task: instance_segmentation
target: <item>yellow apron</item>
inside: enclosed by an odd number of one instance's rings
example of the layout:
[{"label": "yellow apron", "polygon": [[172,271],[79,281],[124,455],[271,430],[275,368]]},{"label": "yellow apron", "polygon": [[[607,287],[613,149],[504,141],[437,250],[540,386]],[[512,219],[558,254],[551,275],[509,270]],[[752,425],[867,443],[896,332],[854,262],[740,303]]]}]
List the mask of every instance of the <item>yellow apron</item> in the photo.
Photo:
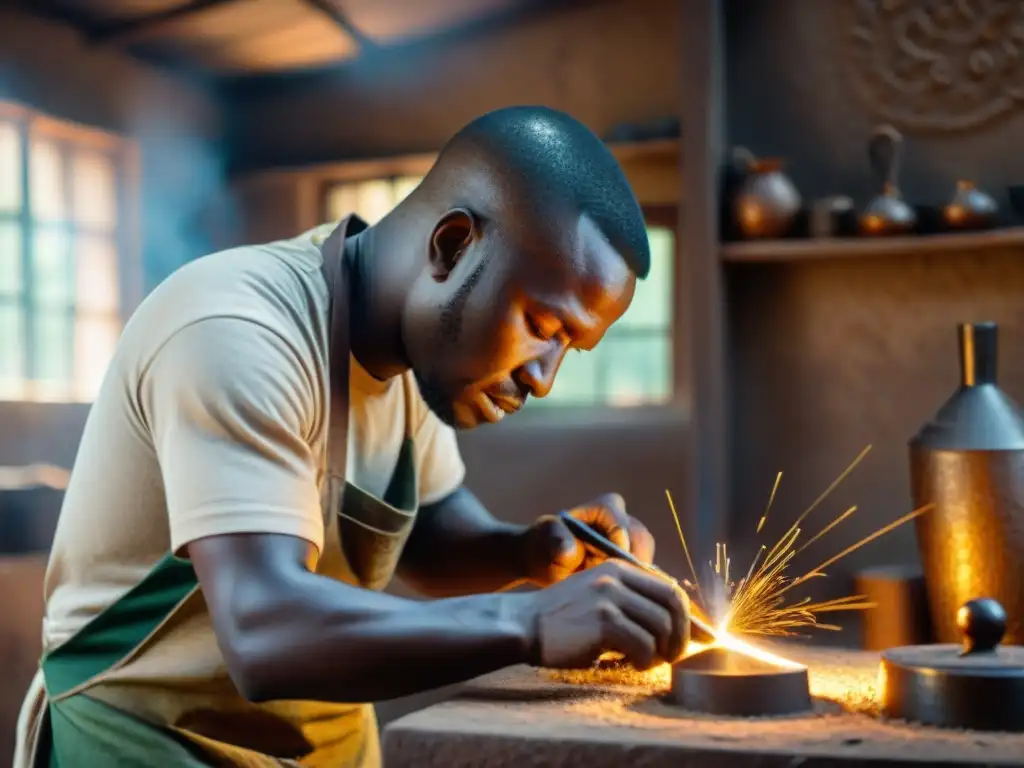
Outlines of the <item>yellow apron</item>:
[{"label": "yellow apron", "polygon": [[[19,748],[14,768],[57,768],[195,766],[377,768],[381,762],[376,722],[371,705],[292,701],[255,704],[242,699],[229,678],[193,568],[188,560],[168,554],[132,589],[66,642],[44,654],[19,723]],[[379,590],[389,583],[416,516],[418,494],[411,413],[407,405],[405,439],[389,486],[382,500],[344,481],[347,454],[348,387],[333,385],[331,391],[327,473],[322,485],[327,519],[324,549],[316,572],[365,588]],[[366,224],[352,218],[342,221],[324,244],[324,269],[332,295],[330,357],[330,381],[348,382],[348,283],[341,260],[345,235]],[[412,403],[414,393],[406,392],[406,404]]]}]

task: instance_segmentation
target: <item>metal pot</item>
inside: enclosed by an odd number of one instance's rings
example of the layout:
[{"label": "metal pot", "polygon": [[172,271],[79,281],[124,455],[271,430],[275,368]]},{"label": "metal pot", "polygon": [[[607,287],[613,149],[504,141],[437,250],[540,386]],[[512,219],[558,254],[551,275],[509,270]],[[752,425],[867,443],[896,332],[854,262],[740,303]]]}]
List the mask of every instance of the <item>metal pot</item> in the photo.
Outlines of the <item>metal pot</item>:
[{"label": "metal pot", "polygon": [[1006,643],[1024,645],[1024,420],[1018,407],[996,384],[997,325],[990,323],[958,325],[961,374],[961,386],[910,442],[911,482],[915,506],[934,505],[932,510],[916,519],[916,530],[936,639],[941,642],[958,642],[961,635],[954,620],[959,606],[974,598],[991,597],[1003,604],[1008,615]]}]

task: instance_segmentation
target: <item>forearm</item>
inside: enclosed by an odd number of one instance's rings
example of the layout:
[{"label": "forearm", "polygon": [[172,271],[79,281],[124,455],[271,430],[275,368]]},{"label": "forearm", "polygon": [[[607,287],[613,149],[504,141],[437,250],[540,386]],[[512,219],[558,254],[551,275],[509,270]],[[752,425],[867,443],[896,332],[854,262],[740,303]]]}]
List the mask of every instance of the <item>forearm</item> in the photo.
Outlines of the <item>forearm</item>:
[{"label": "forearm", "polygon": [[305,574],[274,599],[239,615],[246,626],[236,633],[238,653],[234,660],[236,682],[244,681],[245,695],[255,700],[288,699],[345,702],[372,702],[403,696],[462,681],[528,660],[531,645],[530,630],[519,618],[519,607],[525,595],[504,594],[419,602],[356,588],[313,574]]},{"label": "forearm", "polygon": [[493,517],[469,489],[461,488],[436,504],[425,506],[419,513],[416,524],[404,551],[398,572],[403,580],[423,594],[439,597],[498,591],[524,581],[526,570],[522,558],[522,536],[526,527],[502,522]]}]

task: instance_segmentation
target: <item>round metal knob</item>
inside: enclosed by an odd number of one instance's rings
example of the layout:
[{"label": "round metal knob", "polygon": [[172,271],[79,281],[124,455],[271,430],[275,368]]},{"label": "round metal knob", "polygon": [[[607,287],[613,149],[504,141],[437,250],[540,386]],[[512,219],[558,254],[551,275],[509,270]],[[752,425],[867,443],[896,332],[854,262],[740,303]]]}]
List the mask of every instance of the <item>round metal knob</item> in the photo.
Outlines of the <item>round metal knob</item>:
[{"label": "round metal knob", "polygon": [[1003,606],[996,600],[989,598],[979,598],[967,602],[958,609],[956,620],[959,628],[963,634],[964,652],[969,653],[993,651],[1002,639],[1006,629],[1007,616]]}]

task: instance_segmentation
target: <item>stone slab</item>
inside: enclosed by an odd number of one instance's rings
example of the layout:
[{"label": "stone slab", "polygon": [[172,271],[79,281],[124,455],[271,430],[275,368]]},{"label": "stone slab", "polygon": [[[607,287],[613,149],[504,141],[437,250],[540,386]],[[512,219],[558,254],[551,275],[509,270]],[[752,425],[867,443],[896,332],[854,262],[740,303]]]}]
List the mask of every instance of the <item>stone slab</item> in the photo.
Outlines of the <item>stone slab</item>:
[{"label": "stone slab", "polygon": [[667,670],[643,676],[636,673],[624,680],[621,675],[548,672],[521,667],[483,677],[466,685],[454,699],[395,721],[384,732],[384,761],[387,768],[528,768],[553,765],[562,768],[697,768],[761,768],[804,767],[920,768],[924,765],[989,766],[1024,766],[1024,735],[942,730],[878,718],[875,705],[878,654],[864,652],[786,647],[786,654],[810,665],[812,690],[816,697],[814,714],[772,719],[730,719],[688,714],[659,700],[669,684]]}]

